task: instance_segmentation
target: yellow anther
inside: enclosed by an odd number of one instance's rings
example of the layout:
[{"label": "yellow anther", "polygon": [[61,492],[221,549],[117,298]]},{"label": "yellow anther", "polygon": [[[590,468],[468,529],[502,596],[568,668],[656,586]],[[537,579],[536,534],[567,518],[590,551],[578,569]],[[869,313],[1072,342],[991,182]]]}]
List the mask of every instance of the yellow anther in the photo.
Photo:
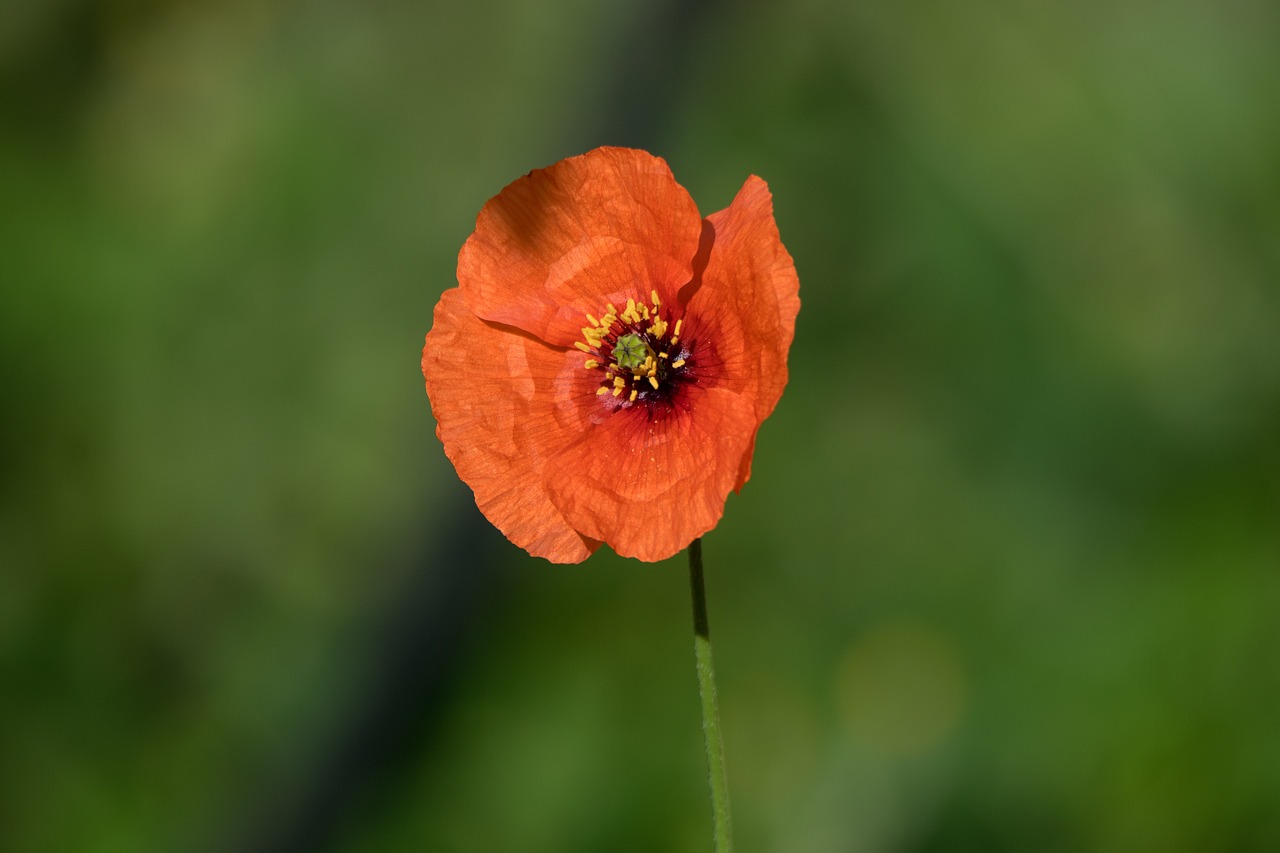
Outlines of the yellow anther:
[{"label": "yellow anther", "polygon": [[[683,367],[687,360],[678,357],[682,351],[676,347],[683,325],[683,320],[668,321],[661,315],[662,301],[657,289],[651,289],[649,305],[629,298],[621,312],[610,302],[601,317],[587,312],[584,316],[590,325],[582,329],[583,340],[573,345],[590,356],[582,365],[589,370],[601,369],[604,373],[603,381],[595,393],[602,396],[611,392],[614,397],[621,398],[625,392],[628,401],[635,402],[642,390],[647,392],[644,382],[655,391],[661,389],[661,378],[668,370]],[[666,349],[658,352],[659,340]]]}]

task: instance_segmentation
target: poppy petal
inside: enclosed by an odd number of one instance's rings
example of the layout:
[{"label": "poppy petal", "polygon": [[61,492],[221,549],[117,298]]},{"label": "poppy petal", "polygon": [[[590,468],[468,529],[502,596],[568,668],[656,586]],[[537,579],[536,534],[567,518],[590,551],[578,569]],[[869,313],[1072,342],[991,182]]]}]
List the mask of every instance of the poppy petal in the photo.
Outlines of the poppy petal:
[{"label": "poppy petal", "polygon": [[580,338],[586,312],[602,313],[607,303],[625,304],[627,299],[647,300],[655,290],[666,304],[674,304],[678,289],[690,280],[701,227],[700,215],[690,195],[676,181],[665,161],[640,150],[603,147],[532,172],[511,184],[484,206],[477,219],[476,229],[460,251],[457,278],[473,309],[483,319],[518,327],[555,346],[569,347]]},{"label": "poppy petal", "polygon": [[678,407],[648,411],[640,407],[615,412],[597,426],[590,438],[565,448],[546,469],[548,489],[553,502],[570,524],[587,536],[607,541],[616,553],[650,562],[668,558],[714,527],[724,512],[725,499],[737,480],[742,456],[758,425],[751,400],[723,389],[691,387],[682,397]]},{"label": "poppy petal", "polygon": [[551,447],[558,451],[565,443],[577,440],[585,426],[578,419],[578,406],[565,406],[565,398],[592,394],[591,387],[578,388],[573,385],[589,381],[577,353],[553,349],[521,332],[494,326],[478,319],[458,287],[443,293],[423,350],[422,368],[440,439],[460,478],[472,488],[477,504],[486,517],[514,543],[534,555],[559,563],[579,563],[597,549],[600,542],[580,535],[557,510],[542,482]]},{"label": "poppy petal", "polygon": [[[720,386],[753,399],[757,426],[773,411],[787,382],[787,358],[800,305],[798,278],[792,258],[782,244],[773,213],[772,197],[764,180],[751,175],[728,208],[708,216],[705,223],[714,232],[699,286],[688,299],[689,326],[713,342],[719,363],[715,372]],[[755,431],[745,449],[734,491],[740,490],[749,478]]]}]

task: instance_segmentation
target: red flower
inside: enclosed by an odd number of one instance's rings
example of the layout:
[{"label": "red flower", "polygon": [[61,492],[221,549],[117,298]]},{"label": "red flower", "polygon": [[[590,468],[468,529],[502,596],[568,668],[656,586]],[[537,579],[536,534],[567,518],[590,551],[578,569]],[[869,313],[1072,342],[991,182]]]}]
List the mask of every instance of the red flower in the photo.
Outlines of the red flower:
[{"label": "red flower", "polygon": [[601,148],[519,178],[486,204],[459,255],[457,287],[442,294],[423,352],[422,367],[440,438],[461,479],[473,489],[479,509],[516,545],[555,562],[581,562],[604,541],[620,554],[652,562],[669,557],[717,524],[729,491],[747,483],[757,429],[774,408],[787,381],[786,361],[799,305],[797,275],[774,222],[771,197],[764,180],[750,176],[728,208],[703,219],[664,161],[638,149]]}]

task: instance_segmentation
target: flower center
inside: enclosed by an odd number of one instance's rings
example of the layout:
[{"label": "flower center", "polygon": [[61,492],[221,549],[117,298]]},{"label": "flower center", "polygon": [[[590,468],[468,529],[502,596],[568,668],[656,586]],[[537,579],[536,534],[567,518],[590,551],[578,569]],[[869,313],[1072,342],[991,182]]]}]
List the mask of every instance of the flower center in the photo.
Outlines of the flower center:
[{"label": "flower center", "polygon": [[620,337],[613,350],[614,361],[621,367],[628,369],[640,368],[654,354],[638,333],[631,332]]},{"label": "flower center", "polygon": [[638,304],[631,298],[621,312],[609,303],[602,318],[586,315],[590,325],[581,329],[585,340],[574,343],[576,347],[590,356],[583,366],[601,373],[598,395],[612,395],[623,407],[640,401],[651,401],[670,393],[674,382],[684,375],[690,353],[687,346],[679,344],[682,319],[670,324],[662,315],[662,304],[655,290],[649,305]]}]

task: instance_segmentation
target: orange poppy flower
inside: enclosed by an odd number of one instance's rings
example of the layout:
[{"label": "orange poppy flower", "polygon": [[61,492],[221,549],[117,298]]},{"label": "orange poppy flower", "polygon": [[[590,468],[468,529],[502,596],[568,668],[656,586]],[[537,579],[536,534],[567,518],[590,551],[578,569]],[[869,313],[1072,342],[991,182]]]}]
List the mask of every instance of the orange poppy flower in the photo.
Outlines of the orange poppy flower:
[{"label": "orange poppy flower", "polygon": [[749,177],[729,207],[704,219],[664,161],[641,150],[601,148],[525,175],[486,204],[459,255],[458,286],[442,294],[421,358],[426,387],[446,454],[490,521],[519,547],[554,562],[579,563],[604,542],[621,555],[653,562],[673,555],[717,524],[729,492],[747,483],[757,429],[774,408],[787,381],[787,357],[799,304],[797,275],[773,219],[771,195],[763,179]]}]

